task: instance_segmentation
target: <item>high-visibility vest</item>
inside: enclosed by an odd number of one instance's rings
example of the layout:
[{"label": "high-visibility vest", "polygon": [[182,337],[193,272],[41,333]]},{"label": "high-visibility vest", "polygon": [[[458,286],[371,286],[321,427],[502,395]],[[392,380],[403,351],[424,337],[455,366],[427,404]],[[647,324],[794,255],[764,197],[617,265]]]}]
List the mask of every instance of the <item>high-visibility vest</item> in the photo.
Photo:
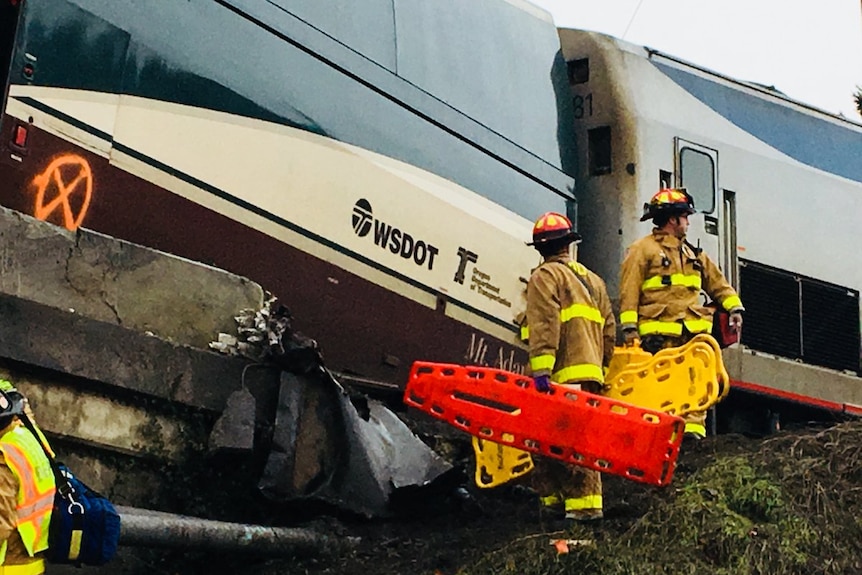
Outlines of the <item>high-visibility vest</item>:
[{"label": "high-visibility vest", "polygon": [[[16,424],[0,438],[0,449],[8,466],[19,481],[16,511],[17,515],[16,526],[27,552],[31,556],[48,548],[49,527],[56,488],[52,468],[39,443],[32,433],[24,427]],[[0,564],[5,560],[7,542],[3,542],[0,552]]]}]

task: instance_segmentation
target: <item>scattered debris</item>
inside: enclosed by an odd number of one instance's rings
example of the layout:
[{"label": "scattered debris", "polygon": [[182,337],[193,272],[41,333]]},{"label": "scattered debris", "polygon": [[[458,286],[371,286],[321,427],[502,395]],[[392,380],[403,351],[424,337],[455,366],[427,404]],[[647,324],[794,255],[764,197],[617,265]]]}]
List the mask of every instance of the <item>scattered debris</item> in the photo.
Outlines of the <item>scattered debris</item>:
[{"label": "scattered debris", "polygon": [[553,546],[558,554],[568,554],[571,548],[577,547],[592,546],[596,543],[591,539],[550,539],[550,545]]},{"label": "scattered debris", "polygon": [[243,309],[234,319],[237,325],[237,335],[219,333],[217,340],[209,344],[210,348],[225,354],[243,356],[258,362],[271,362],[293,373],[306,373],[323,364],[323,355],[317,342],[292,329],[293,316],[287,307],[280,304],[274,295],[267,293],[267,298],[259,310]]},{"label": "scattered debris", "polygon": [[[448,483],[447,473],[453,468],[423,442],[392,412],[381,403],[347,391],[323,364],[323,356],[317,342],[293,330],[291,312],[268,293],[267,300],[260,310],[244,310],[236,316],[237,336],[223,333],[209,346],[223,353],[246,357],[257,363],[272,365],[282,370],[268,454],[258,487],[264,496],[276,503],[292,503],[314,500],[369,517],[387,516],[392,513],[390,500],[397,490],[428,487],[439,478]],[[255,403],[242,394],[229,404],[215,429],[236,429],[250,439],[252,435],[242,424]],[[228,445],[221,435],[213,435],[210,446],[242,448],[245,444]]]}]

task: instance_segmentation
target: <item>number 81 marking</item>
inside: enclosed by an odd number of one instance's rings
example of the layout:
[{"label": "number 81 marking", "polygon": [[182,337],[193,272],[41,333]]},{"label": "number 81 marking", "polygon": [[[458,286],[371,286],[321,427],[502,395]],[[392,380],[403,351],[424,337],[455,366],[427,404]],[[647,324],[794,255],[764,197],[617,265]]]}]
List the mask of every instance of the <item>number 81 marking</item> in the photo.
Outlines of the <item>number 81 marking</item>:
[{"label": "number 81 marking", "polygon": [[586,116],[592,116],[593,112],[592,105],[592,94],[590,93],[585,96],[576,95],[573,99],[574,111],[574,115],[575,119],[580,119]]}]

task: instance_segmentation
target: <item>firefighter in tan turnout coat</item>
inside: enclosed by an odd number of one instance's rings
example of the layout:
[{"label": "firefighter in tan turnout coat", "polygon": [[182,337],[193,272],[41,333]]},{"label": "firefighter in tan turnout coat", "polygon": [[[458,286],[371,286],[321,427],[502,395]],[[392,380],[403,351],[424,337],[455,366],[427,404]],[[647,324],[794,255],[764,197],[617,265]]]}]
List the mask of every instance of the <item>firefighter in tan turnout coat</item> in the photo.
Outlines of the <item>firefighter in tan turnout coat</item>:
[{"label": "firefighter in tan turnout coat", "polygon": [[[652,219],[655,226],[650,235],[643,237],[629,247],[621,268],[620,289],[620,323],[627,343],[640,339],[645,350],[654,353],[663,348],[680,346],[697,334],[712,332],[713,308],[704,305],[699,296],[702,290],[730,313],[731,328],[738,332],[742,324],[743,305],[739,297],[712,259],[705,253],[688,243],[685,238],[689,223],[687,217],[695,212],[692,197],[683,189],[661,189],[645,206],[641,221]],[[687,415],[685,430],[687,437],[701,438],[705,436],[705,412]]]},{"label": "firefighter in tan turnout coat", "polygon": [[[581,238],[573,230],[570,220],[561,214],[547,213],[536,221],[533,231],[533,245],[543,257],[543,263],[533,271],[527,286],[526,325],[522,330],[522,337],[528,341],[531,373],[538,391],[549,392],[551,382],[565,386],[574,386],[592,393],[600,393],[603,382],[603,365],[607,365],[613,353],[615,334],[615,321],[604,281],[569,256],[569,246]],[[533,474],[533,486],[539,494],[544,505],[550,508],[562,506],[566,519],[581,521],[602,518],[602,479],[598,472],[547,458],[538,459]]]}]

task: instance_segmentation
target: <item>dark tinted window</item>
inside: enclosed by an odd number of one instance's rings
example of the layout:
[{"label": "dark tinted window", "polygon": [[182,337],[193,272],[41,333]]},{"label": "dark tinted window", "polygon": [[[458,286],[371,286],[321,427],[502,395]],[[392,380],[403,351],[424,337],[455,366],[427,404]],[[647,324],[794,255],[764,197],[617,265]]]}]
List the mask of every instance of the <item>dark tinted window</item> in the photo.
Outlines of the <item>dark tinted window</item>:
[{"label": "dark tinted window", "polygon": [[[5,96],[6,82],[7,72],[9,69],[14,42],[20,4],[0,3],[0,72],[3,78],[3,84],[0,84],[0,96]],[[4,105],[0,102],[0,111]]]},{"label": "dark tinted window", "polygon": [[608,174],[612,171],[611,156],[611,132],[610,127],[606,126],[588,130],[588,141],[589,167],[590,175],[599,175]]},{"label": "dark tinted window", "polygon": [[[468,24],[485,13],[485,2],[449,2],[472,14],[456,29],[444,25],[460,22],[451,14],[438,14],[434,26],[426,22],[421,36],[399,46],[399,57],[415,64],[410,83],[367,57],[370,47],[359,41],[360,53],[282,9],[288,5],[310,19],[315,9],[311,2],[230,2],[244,7],[231,10],[216,2],[161,2],[156,26],[150,4],[134,0],[31,0],[27,5],[20,57],[26,52],[39,58],[33,84],[128,94],[278,122],[380,153],[436,174],[487,197],[532,221],[547,209],[562,210],[573,186],[572,177],[560,170],[560,150],[572,124],[569,115],[558,124],[554,78],[565,84],[565,65],[559,52],[559,39],[553,24],[506,2],[493,2],[491,12],[507,24],[508,37],[488,22],[480,30],[494,35],[496,45],[508,38],[508,53],[496,52],[492,65],[479,66],[491,47],[469,57],[454,46],[439,46],[454,36],[481,32]],[[421,24],[422,10],[442,9],[437,2],[399,1],[396,10],[414,16],[416,26],[398,30],[407,37]],[[368,15],[336,28],[349,42]],[[515,60],[520,45],[513,38],[530,38],[530,59]],[[426,77],[416,52],[421,52],[422,41],[432,42],[424,61],[431,66]],[[448,82],[443,79],[447,58],[458,58],[458,65]],[[368,42],[387,41],[369,30]],[[458,83],[470,70],[474,73],[470,84]],[[385,7],[387,2],[369,2],[367,6]],[[392,11],[384,9],[379,15],[382,22]],[[339,0],[339,10],[353,5]],[[458,94],[437,91],[443,86]],[[558,58],[560,69],[550,73]],[[519,73],[529,67],[531,76]],[[421,87],[412,81],[422,77]]]},{"label": "dark tinted window", "polygon": [[577,84],[588,83],[590,75],[589,59],[585,58],[567,62],[569,83],[573,85]]}]

